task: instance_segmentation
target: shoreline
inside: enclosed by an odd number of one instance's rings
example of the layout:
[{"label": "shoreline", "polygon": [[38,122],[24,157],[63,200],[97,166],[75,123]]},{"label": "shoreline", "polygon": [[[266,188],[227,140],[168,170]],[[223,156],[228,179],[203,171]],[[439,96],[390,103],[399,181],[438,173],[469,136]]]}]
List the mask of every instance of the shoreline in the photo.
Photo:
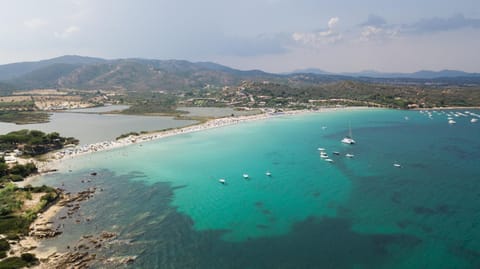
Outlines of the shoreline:
[{"label": "shoreline", "polygon": [[461,107],[459,106],[452,106],[448,107],[441,107],[423,108],[416,108],[408,109],[414,111],[419,111],[423,110],[427,111],[436,110],[456,110],[473,109],[480,109],[480,107],[478,106]]},{"label": "shoreline", "polygon": [[379,109],[372,107],[336,107],[334,108],[324,108],[317,110],[294,110],[278,112],[266,112],[259,114],[244,116],[240,116],[216,118],[184,127],[154,131],[137,135],[131,135],[117,140],[109,141],[105,141],[62,149],[45,155],[46,161],[33,160],[38,168],[39,174],[26,178],[20,185],[30,184],[37,177],[52,171],[57,171],[60,161],[72,159],[76,157],[98,152],[111,150],[128,146],[183,134],[191,133],[248,122],[286,116],[330,112],[335,111],[358,110]]},{"label": "shoreline", "polygon": [[[336,111],[359,110],[377,109],[370,107],[337,107],[335,108],[325,108],[317,110],[296,110],[280,112],[265,112],[260,114],[244,116],[216,118],[207,121],[184,127],[151,132],[135,136],[133,135],[114,141],[107,141],[84,145],[75,147],[71,149],[64,149],[47,154],[45,161],[34,161],[38,168],[39,173],[28,177],[17,185],[24,186],[32,183],[39,177],[50,172],[57,171],[63,160],[69,160],[81,156],[97,152],[106,151],[141,143],[169,137],[233,125],[248,122],[286,116],[329,112]],[[59,255],[68,255],[68,253],[58,253],[57,249],[39,250],[42,238],[36,238],[33,234],[29,234],[21,239],[18,244],[18,254],[29,252],[35,254],[41,262],[36,268],[43,268],[51,262],[55,262]],[[35,230],[35,227],[48,225],[52,226],[56,225],[52,221],[65,206],[65,197],[62,197],[52,204],[35,219],[30,226],[30,231]]]}]

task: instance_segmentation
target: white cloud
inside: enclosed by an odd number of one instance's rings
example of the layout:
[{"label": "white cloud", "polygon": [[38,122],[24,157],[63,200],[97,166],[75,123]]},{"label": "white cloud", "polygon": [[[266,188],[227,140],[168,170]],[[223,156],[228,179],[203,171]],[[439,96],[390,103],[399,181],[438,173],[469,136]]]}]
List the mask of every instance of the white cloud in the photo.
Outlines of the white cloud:
[{"label": "white cloud", "polygon": [[80,28],[76,26],[70,26],[61,32],[55,32],[54,35],[55,37],[64,39],[69,37],[80,30]]},{"label": "white cloud", "polygon": [[382,41],[394,38],[398,35],[398,29],[390,28],[375,26],[369,25],[371,26],[364,26],[362,30],[360,35],[360,39],[364,41],[369,41],[373,40],[378,41]]},{"label": "white cloud", "polygon": [[23,23],[25,27],[35,30],[45,26],[48,24],[46,20],[39,18],[33,18],[29,20],[28,20]]},{"label": "white cloud", "polygon": [[333,17],[329,20],[328,24],[328,28],[330,29],[334,28],[339,21],[339,18],[337,17]]},{"label": "white cloud", "polygon": [[328,22],[328,28],[324,30],[320,31],[312,32],[296,32],[292,34],[292,39],[297,42],[306,45],[313,46],[317,46],[323,44],[330,44],[338,42],[342,40],[342,36],[339,32],[334,29],[338,23],[340,19],[337,17],[332,17]]}]

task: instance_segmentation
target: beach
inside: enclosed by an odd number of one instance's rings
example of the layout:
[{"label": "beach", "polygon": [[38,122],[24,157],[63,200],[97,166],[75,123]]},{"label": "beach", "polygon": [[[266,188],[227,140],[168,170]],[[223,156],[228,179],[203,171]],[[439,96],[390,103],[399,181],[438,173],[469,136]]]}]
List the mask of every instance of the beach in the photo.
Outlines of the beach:
[{"label": "beach", "polygon": [[[176,128],[145,133],[137,135],[132,135],[113,141],[106,141],[83,145],[76,146],[64,149],[47,154],[46,161],[34,161],[39,169],[40,174],[50,171],[56,171],[62,160],[64,160],[87,154],[118,148],[173,136],[195,132],[247,122],[267,119],[281,116],[328,112],[339,110],[349,110],[372,109],[365,107],[336,107],[334,108],[325,108],[317,110],[294,110],[278,112],[265,112],[260,114],[244,116],[225,117],[212,119],[202,123],[180,128]],[[21,185],[28,184],[37,177],[33,176],[26,179]]]}]

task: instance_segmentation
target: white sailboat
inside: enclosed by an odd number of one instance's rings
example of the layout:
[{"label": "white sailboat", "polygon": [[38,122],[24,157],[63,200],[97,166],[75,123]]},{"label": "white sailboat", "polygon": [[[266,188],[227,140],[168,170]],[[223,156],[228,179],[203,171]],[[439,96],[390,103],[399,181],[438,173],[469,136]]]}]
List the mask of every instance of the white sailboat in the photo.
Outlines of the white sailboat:
[{"label": "white sailboat", "polygon": [[347,144],[355,144],[356,142],[352,137],[351,125],[349,123],[349,135],[345,137],[341,140],[342,143]]}]

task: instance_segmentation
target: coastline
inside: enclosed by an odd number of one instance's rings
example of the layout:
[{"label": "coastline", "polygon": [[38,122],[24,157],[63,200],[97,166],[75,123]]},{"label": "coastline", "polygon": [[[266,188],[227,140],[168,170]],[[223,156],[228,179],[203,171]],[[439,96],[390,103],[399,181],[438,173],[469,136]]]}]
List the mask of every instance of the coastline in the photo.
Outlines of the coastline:
[{"label": "coastline", "polygon": [[[50,153],[46,157],[46,161],[34,161],[39,169],[39,174],[26,178],[20,185],[24,186],[33,182],[39,177],[49,172],[56,171],[61,164],[62,160],[72,159],[76,157],[102,151],[105,151],[173,136],[217,128],[253,121],[262,120],[283,116],[318,113],[337,111],[375,109],[370,107],[339,107],[335,108],[326,108],[318,110],[297,110],[281,112],[270,112],[247,116],[217,118],[193,125],[180,128],[170,129],[142,134],[135,136],[132,135],[115,141],[107,141],[75,147],[71,149],[65,149]],[[66,256],[74,253],[57,253],[57,249],[50,249],[42,251],[37,250],[43,238],[36,238],[33,232],[21,239],[18,245],[18,254],[29,252],[35,254],[42,263],[34,268],[49,268],[48,265],[56,262]],[[51,205],[43,212],[39,216],[30,226],[30,230],[34,231],[36,227],[53,227],[56,225],[52,221],[65,206],[68,198],[62,197]]]},{"label": "coastline", "polygon": [[467,107],[455,106],[451,106],[447,107],[441,107],[423,108],[417,108],[409,109],[414,111],[418,111],[425,110],[423,111],[441,110],[457,110],[474,109],[480,109],[480,107],[476,106]]},{"label": "coastline", "polygon": [[138,135],[133,135],[113,141],[105,141],[68,148],[46,154],[46,161],[35,161],[39,171],[39,174],[26,178],[21,185],[27,185],[43,174],[53,171],[57,171],[59,165],[61,161],[92,153],[110,150],[127,146],[174,136],[207,130],[217,128],[248,122],[284,116],[304,114],[319,113],[336,111],[355,110],[378,109],[371,107],[337,107],[333,108],[324,108],[317,110],[294,110],[278,112],[266,112],[259,114],[244,116],[240,116],[216,118],[184,127],[156,131],[145,133]]}]

